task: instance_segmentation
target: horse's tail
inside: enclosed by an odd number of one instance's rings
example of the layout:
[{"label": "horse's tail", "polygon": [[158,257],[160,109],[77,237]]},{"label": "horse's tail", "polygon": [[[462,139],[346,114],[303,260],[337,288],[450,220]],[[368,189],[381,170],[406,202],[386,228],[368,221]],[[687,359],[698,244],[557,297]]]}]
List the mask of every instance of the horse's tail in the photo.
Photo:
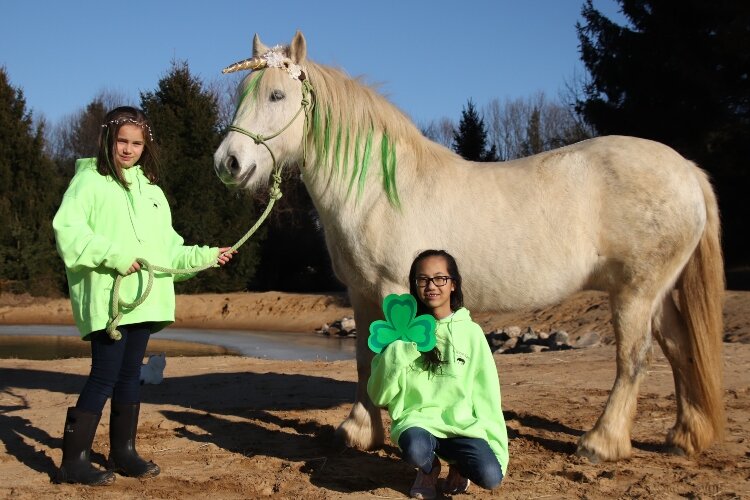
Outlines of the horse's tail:
[{"label": "horse's tail", "polygon": [[[723,437],[725,421],[723,398],[722,354],[723,316],[723,298],[725,289],[724,268],[720,242],[720,222],[718,204],[709,180],[705,172],[695,167],[705,202],[707,220],[701,239],[685,267],[678,282],[680,309],[688,330],[690,355],[687,365],[683,367],[683,389],[687,404],[683,411],[694,415],[683,415],[693,426],[689,443],[681,443],[681,448],[697,453],[709,446],[713,441]],[[680,433],[681,429],[675,428],[673,434]],[[678,423],[684,420],[678,414]]]}]

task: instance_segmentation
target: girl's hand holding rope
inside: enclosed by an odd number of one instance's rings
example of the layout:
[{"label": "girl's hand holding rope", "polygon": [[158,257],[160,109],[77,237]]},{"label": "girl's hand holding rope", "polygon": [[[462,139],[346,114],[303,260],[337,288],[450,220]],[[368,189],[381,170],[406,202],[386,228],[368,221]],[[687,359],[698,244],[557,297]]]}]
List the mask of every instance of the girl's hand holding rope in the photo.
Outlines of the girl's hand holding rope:
[{"label": "girl's hand holding rope", "polygon": [[127,276],[135,272],[139,271],[141,267],[139,263],[136,260],[125,273],[124,276]]},{"label": "girl's hand holding rope", "polygon": [[[237,250],[227,253],[232,247],[219,247],[218,265],[222,266],[227,264],[231,259],[233,255],[237,253]],[[141,266],[136,260],[126,272],[123,276],[127,276],[131,274],[140,270]]]},{"label": "girl's hand holding rope", "polygon": [[231,259],[233,255],[237,253],[237,250],[227,253],[232,247],[223,247],[219,249],[218,264],[222,266],[228,263]]},{"label": "girl's hand holding rope", "polygon": [[[114,282],[111,318],[106,328],[108,335],[114,340],[121,340],[122,334],[117,330],[117,326],[124,315],[120,310],[120,306],[131,309],[145,301],[151,290],[154,278],[154,271],[165,272],[173,274],[182,274],[201,271],[217,265],[222,266],[228,263],[237,251],[232,249],[234,247],[220,247],[216,262],[205,265],[189,269],[173,269],[157,266],[153,266],[144,259],[138,259],[134,262],[123,276],[117,276]],[[141,296],[131,303],[123,302],[119,297],[119,291],[121,280],[124,277],[142,269],[148,270],[148,279],[146,287]]]}]

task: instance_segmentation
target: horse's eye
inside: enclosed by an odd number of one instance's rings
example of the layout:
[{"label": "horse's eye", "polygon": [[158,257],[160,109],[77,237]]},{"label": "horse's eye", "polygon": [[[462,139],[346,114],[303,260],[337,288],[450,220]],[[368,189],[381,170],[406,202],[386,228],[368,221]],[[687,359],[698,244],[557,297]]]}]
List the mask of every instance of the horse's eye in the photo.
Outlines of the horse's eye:
[{"label": "horse's eye", "polygon": [[276,102],[281,100],[285,98],[285,95],[283,91],[279,90],[273,90],[270,95],[270,99],[272,102]]}]

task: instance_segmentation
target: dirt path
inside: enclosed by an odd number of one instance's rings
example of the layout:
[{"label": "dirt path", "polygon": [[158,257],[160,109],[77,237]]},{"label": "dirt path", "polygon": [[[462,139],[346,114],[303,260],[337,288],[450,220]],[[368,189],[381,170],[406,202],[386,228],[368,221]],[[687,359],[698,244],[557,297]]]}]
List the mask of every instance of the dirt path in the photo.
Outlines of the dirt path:
[{"label": "dirt path", "polygon": [[[45,361],[0,360],[0,497],[26,499],[53,498],[289,498],[300,499],[371,498],[405,498],[414,474],[390,445],[381,451],[365,452],[343,448],[334,443],[334,429],[348,413],[356,376],[355,362],[284,362],[223,356],[169,359],[162,385],[144,386],[139,452],[160,464],[161,476],[147,481],[119,477],[113,486],[98,488],[50,484],[50,478],[60,460],[61,433],[67,406],[73,405],[87,373],[89,359]],[[503,390],[503,405],[511,436],[511,462],[506,481],[492,494],[471,488],[475,498],[750,498],[750,400],[750,344],[727,344],[725,351],[727,434],[725,441],[694,459],[669,455],[660,449],[666,431],[674,421],[674,402],[671,371],[658,350],[642,389],[633,435],[634,451],[632,459],[595,465],[572,455],[579,435],[593,425],[606,400],[614,375],[613,346],[548,353],[495,356]],[[96,461],[102,463],[108,452],[107,408],[93,447]]]}]

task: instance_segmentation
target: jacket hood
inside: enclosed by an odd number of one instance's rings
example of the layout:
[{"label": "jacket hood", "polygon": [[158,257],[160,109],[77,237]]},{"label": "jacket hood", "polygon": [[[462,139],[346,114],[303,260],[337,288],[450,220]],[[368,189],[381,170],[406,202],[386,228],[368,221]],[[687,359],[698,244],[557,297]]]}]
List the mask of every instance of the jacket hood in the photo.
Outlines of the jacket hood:
[{"label": "jacket hood", "polygon": [[76,160],[75,167],[75,172],[76,174],[82,171],[87,169],[96,170],[97,167],[96,158],[83,158]]},{"label": "jacket hood", "polygon": [[461,307],[451,315],[445,318],[436,321],[438,324],[443,323],[449,323],[457,321],[471,321],[470,311],[464,307]]},{"label": "jacket hood", "polygon": [[[77,174],[86,170],[97,171],[97,159],[93,157],[89,158],[84,158],[76,160],[75,167],[75,173]],[[136,180],[141,169],[140,165],[135,165],[132,167],[127,169],[123,169],[123,176],[128,183],[132,183]],[[111,180],[115,180],[111,175],[107,176]]]}]

